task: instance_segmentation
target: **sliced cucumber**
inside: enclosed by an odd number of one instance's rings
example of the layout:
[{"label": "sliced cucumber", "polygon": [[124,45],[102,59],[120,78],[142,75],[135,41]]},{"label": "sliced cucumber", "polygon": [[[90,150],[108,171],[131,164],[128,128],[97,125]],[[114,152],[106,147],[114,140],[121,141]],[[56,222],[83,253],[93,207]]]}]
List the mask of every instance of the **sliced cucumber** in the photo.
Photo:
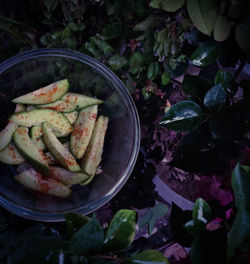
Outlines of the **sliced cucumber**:
[{"label": "sliced cucumber", "polygon": [[47,153],[44,153],[46,159],[49,165],[54,165],[58,163],[57,161],[50,152],[45,152]]},{"label": "sliced cucumber", "polygon": [[91,139],[84,156],[81,162],[81,166],[82,170],[92,176],[96,174],[96,170],[101,160],[104,142],[104,140],[107,128],[108,122],[108,118],[104,116],[99,116],[95,124]]},{"label": "sliced cucumber", "polygon": [[67,79],[65,79],[56,82],[44,87],[24,95],[16,98],[12,100],[12,102],[17,103],[34,105],[45,104],[51,103],[61,98],[68,91],[69,87],[69,83]]},{"label": "sliced cucumber", "polygon": [[36,139],[31,139],[32,141],[38,149],[43,151],[46,150],[46,146],[42,138],[34,138]]},{"label": "sliced cucumber", "polygon": [[31,140],[28,133],[28,128],[22,127],[20,127],[14,132],[13,137],[13,141],[16,147],[23,157],[28,161],[37,169],[43,173],[48,173],[49,169],[49,166],[44,155],[42,151],[38,149],[35,145]]},{"label": "sliced cucumber", "polygon": [[67,170],[60,167],[51,167],[50,170],[49,177],[61,182],[66,185],[70,185],[69,186],[76,184],[79,184],[86,181],[89,177],[89,176],[87,173],[83,172],[72,172]]},{"label": "sliced cucumber", "polygon": [[74,112],[64,113],[64,115],[69,121],[72,125],[74,124],[77,118],[78,114],[78,112],[76,111],[72,111]]},{"label": "sliced cucumber", "polygon": [[34,125],[36,126],[32,126],[30,130],[30,135],[32,139],[40,138],[42,135],[43,134],[42,129],[42,125]]},{"label": "sliced cucumber", "polygon": [[0,152],[0,162],[2,162],[6,164],[18,165],[23,163],[25,160],[21,154],[18,151],[13,143],[10,143],[5,149]]},{"label": "sliced cucumber", "polygon": [[71,133],[70,140],[70,149],[72,154],[78,159],[82,158],[89,143],[95,123],[98,109],[98,105],[94,105],[83,109],[79,112],[77,119],[74,125],[73,132]]},{"label": "sliced cucumber", "polygon": [[15,179],[20,183],[30,189],[34,191],[41,192],[41,193],[50,195],[63,198],[68,197],[70,196],[72,191],[71,192],[70,188],[59,182],[51,178],[42,176],[42,175],[37,172],[32,168],[31,168],[27,170],[26,170],[19,174],[15,176]]},{"label": "sliced cucumber", "polygon": [[77,162],[70,152],[62,145],[55,135],[52,130],[47,123],[43,123],[42,127],[43,129],[43,138],[46,145],[48,149],[55,158],[62,166],[71,171],[77,172],[82,170],[81,169]]},{"label": "sliced cucumber", "polygon": [[12,122],[16,123],[17,125],[29,127],[37,125],[41,125],[42,123],[47,121],[53,130],[55,130],[60,136],[64,136],[69,134],[72,130],[72,126],[68,120],[63,114],[53,110],[49,109],[36,109],[26,112],[21,112],[13,114],[9,119]]},{"label": "sliced cucumber", "polygon": [[62,98],[61,100],[65,101],[65,103],[69,104],[74,105],[80,109],[88,107],[94,105],[98,104],[102,104],[103,102],[102,100],[92,97],[76,93],[66,93]]},{"label": "sliced cucumber", "polygon": [[[18,127],[17,124],[16,124],[12,122],[8,122],[8,123],[4,129],[0,132],[0,151],[4,150],[9,144],[11,142],[13,134],[17,128]],[[15,112],[25,111],[25,107],[23,105],[19,104],[17,104],[15,110]]]},{"label": "sliced cucumber", "polygon": [[65,112],[65,113],[74,111],[75,109],[76,111],[77,105],[75,104],[67,103],[63,100],[58,100],[50,104],[40,105],[39,104],[39,108],[43,108],[57,110],[55,111],[61,112]]},{"label": "sliced cucumber", "polygon": [[32,105],[28,105],[26,108],[26,111],[30,111],[36,109],[36,107]]}]

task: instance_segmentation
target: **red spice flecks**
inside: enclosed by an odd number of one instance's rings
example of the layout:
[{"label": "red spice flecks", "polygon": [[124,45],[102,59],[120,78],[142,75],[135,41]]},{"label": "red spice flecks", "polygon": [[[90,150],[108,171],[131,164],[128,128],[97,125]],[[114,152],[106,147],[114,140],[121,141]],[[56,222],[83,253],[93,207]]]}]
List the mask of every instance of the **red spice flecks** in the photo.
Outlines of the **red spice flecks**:
[{"label": "red spice flecks", "polygon": [[93,113],[92,116],[93,119],[96,119],[97,114],[95,113]]}]

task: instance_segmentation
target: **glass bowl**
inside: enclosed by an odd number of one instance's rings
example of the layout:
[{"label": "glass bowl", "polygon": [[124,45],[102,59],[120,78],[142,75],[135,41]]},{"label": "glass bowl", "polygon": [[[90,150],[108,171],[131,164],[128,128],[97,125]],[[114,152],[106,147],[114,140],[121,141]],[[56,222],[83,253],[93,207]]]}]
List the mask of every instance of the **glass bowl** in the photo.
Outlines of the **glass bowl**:
[{"label": "glass bowl", "polygon": [[19,54],[7,60],[0,64],[0,87],[1,119],[0,130],[5,126],[9,115],[14,112],[15,105],[10,101],[16,97],[37,89],[58,80],[68,78],[70,85],[69,92],[87,93],[105,101],[99,108],[99,112],[108,116],[110,120],[108,125],[101,165],[102,172],[95,176],[94,180],[87,186],[76,185],[72,187],[72,195],[66,199],[58,198],[29,191],[14,179],[17,167],[0,163],[0,204],[9,211],[20,216],[34,220],[45,221],[60,221],[64,220],[64,214],[69,211],[84,214],[89,214],[105,204],[119,191],[129,178],[135,164],[139,149],[140,141],[140,127],[139,120],[135,105],[130,95],[119,78],[103,64],[84,54],[68,50],[60,49],[38,49]]}]

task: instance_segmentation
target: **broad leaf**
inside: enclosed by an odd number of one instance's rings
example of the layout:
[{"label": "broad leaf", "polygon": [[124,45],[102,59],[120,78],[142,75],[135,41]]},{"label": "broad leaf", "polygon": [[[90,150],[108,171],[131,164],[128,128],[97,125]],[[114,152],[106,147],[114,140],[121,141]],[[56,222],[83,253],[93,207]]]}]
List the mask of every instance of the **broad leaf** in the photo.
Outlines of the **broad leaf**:
[{"label": "broad leaf", "polygon": [[214,41],[209,40],[205,42],[198,47],[191,56],[191,61],[194,65],[199,66],[205,66],[213,63],[220,57],[221,51],[221,47],[219,43]]},{"label": "broad leaf", "polygon": [[230,230],[228,241],[228,252],[229,258],[232,258],[236,250],[239,252],[246,252],[250,250],[250,212],[243,209],[244,210],[239,210],[237,214],[233,224]]},{"label": "broad leaf", "polygon": [[113,50],[113,48],[106,42],[100,37],[98,36],[94,36],[90,38],[91,43],[94,43],[99,49],[100,50],[102,51],[105,56],[109,55]]},{"label": "broad leaf", "polygon": [[207,35],[210,37],[216,23],[216,19],[218,14],[219,8],[219,4],[218,0],[212,0],[208,1],[200,0],[187,0],[187,7],[188,13],[194,25],[198,30]]},{"label": "broad leaf", "polygon": [[232,95],[234,95],[235,94],[237,90],[237,86],[233,78],[233,75],[229,72],[221,70],[216,73],[215,80],[214,79],[215,84],[222,84],[223,88],[227,94]]},{"label": "broad leaf", "polygon": [[110,58],[108,62],[112,69],[115,70],[119,70],[123,68],[123,67],[127,65],[128,61],[127,61],[126,57],[119,55],[115,54],[117,55],[114,55]]},{"label": "broad leaf", "polygon": [[160,70],[159,63],[157,62],[151,62],[148,69],[147,76],[148,79],[153,80],[157,77],[160,72]]},{"label": "broad leaf", "polygon": [[136,31],[146,31],[154,27],[158,24],[159,20],[159,18],[155,16],[151,15],[149,16],[144,20],[134,26],[133,30]]},{"label": "broad leaf", "polygon": [[69,212],[65,214],[65,217],[67,230],[69,237],[74,236],[72,235],[76,232],[84,225],[91,220],[90,219],[90,218],[81,214],[77,213],[75,213]]},{"label": "broad leaf", "polygon": [[[170,73],[171,78],[176,78],[180,76],[185,73],[189,65],[189,63],[187,59],[186,62],[176,62],[178,61],[172,62],[171,60],[167,60],[164,64],[165,69]],[[170,63],[171,61],[172,63],[172,64]]]},{"label": "broad leaf", "polygon": [[206,225],[205,223],[198,220],[191,220],[187,222],[183,227],[184,228],[188,231],[194,236],[197,236],[205,232],[206,232]]},{"label": "broad leaf", "polygon": [[169,72],[165,71],[164,71],[161,76],[161,81],[162,85],[168,85],[171,81],[171,80]]},{"label": "broad leaf", "polygon": [[185,1],[186,0],[161,0],[160,5],[162,9],[168,12],[174,12],[181,8],[184,5]]},{"label": "broad leaf", "polygon": [[227,98],[226,93],[221,84],[217,84],[209,90],[206,94],[204,98],[204,105],[210,109],[214,109],[220,105],[224,103],[225,103]]},{"label": "broad leaf", "polygon": [[95,217],[93,217],[93,218],[79,229],[71,238],[69,242],[70,243],[69,245],[68,252],[72,254],[81,255],[89,255],[97,253],[100,251],[103,245],[104,240],[104,236],[103,231],[101,226]]},{"label": "broad leaf", "polygon": [[219,230],[208,232],[201,235],[195,238],[192,244],[191,249],[191,263],[194,264],[207,264],[216,263],[225,264],[227,263],[226,246],[226,242],[227,234],[226,230],[222,229],[219,229]]},{"label": "broad leaf", "polygon": [[104,250],[106,251],[115,252],[119,252],[124,250],[133,242],[135,235],[136,216],[136,212],[132,210],[128,210],[124,209],[119,211],[118,211],[113,218],[109,226],[105,237],[104,246]]},{"label": "broad leaf", "polygon": [[246,23],[238,24],[236,27],[235,33],[235,37],[238,43],[238,44],[243,51],[249,56],[250,56],[250,44],[249,46],[250,40],[250,22],[244,22]]},{"label": "broad leaf", "polygon": [[130,72],[134,74],[138,73],[144,62],[143,56],[140,52],[136,51],[130,59],[129,63],[130,65]]},{"label": "broad leaf", "polygon": [[178,103],[171,107],[169,111],[165,114],[163,118],[160,122],[159,124],[176,131],[191,131],[198,127],[200,124],[204,116],[204,114],[200,106],[196,103],[190,100],[185,100],[183,101]]},{"label": "broad leaf", "polygon": [[161,6],[161,4],[162,0],[152,0],[149,5],[150,6],[153,8],[160,8]]},{"label": "broad leaf", "polygon": [[183,90],[186,94],[190,95],[203,99],[203,98],[206,93],[211,87],[212,86],[210,81],[204,77],[200,76],[187,75],[186,73],[183,83],[182,88]]},{"label": "broad leaf", "polygon": [[211,219],[212,214],[211,209],[207,202],[201,198],[199,198],[195,201],[195,205],[194,208],[192,212],[192,216],[194,220],[197,220],[203,222],[205,224],[207,224]]},{"label": "broad leaf", "polygon": [[234,192],[236,205],[239,210],[243,210],[242,209],[250,211],[250,187],[249,189],[250,183],[250,174],[249,167],[245,166],[243,166],[243,167],[239,164],[238,163],[234,169],[232,176],[232,187]]},{"label": "broad leaf", "polygon": [[219,15],[217,18],[214,30],[214,39],[217,41],[223,41],[227,39],[229,37],[230,33],[230,28],[231,30],[230,24],[226,18],[226,17]]},{"label": "broad leaf", "polygon": [[154,250],[146,250],[142,252],[128,259],[127,258],[128,263],[137,264],[167,264],[169,263],[167,259],[161,252]]}]

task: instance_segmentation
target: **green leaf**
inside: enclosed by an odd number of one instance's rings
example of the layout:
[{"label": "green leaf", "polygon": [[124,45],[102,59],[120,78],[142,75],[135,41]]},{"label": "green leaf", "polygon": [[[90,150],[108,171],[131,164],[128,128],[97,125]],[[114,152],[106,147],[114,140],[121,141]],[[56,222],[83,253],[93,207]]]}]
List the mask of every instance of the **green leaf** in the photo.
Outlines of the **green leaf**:
[{"label": "green leaf", "polygon": [[211,219],[212,214],[211,209],[209,205],[206,201],[201,198],[199,198],[195,201],[195,205],[193,209],[192,214],[193,220],[197,220],[203,222],[205,224],[207,224]]},{"label": "green leaf", "polygon": [[43,0],[44,4],[49,12],[53,12],[56,8],[58,4],[58,0]]},{"label": "green leaf", "polygon": [[67,230],[69,237],[73,236],[75,232],[76,232],[84,225],[91,220],[90,219],[90,218],[81,214],[77,213],[75,213],[69,212],[65,214],[65,218]]},{"label": "green leaf", "polygon": [[169,263],[167,259],[161,252],[154,250],[146,250],[126,260],[130,263],[135,264],[167,264]]},{"label": "green leaf", "polygon": [[93,36],[95,37],[91,37],[90,40],[91,42],[95,43],[96,46],[103,52],[105,56],[109,55],[113,50],[113,48],[106,42],[100,37],[98,36]]},{"label": "green leaf", "polygon": [[223,88],[222,84],[217,84],[209,90],[206,94],[204,98],[204,105],[210,109],[214,109],[224,103],[225,103],[227,98],[225,90]]},{"label": "green leaf", "polygon": [[161,7],[161,1],[163,0],[152,0],[149,5],[149,6],[153,8],[157,8],[157,9]]},{"label": "green leaf", "polygon": [[235,94],[237,90],[237,86],[234,80],[232,73],[225,71],[221,70],[216,73],[216,74],[214,82],[216,84],[220,84],[224,87],[223,88],[228,95],[233,95]]},{"label": "green leaf", "polygon": [[223,41],[227,39],[229,37],[231,28],[230,25],[230,24],[226,18],[226,17],[219,15],[217,18],[214,30],[214,39],[217,41]]},{"label": "green leaf", "polygon": [[191,263],[194,264],[209,264],[214,263],[227,264],[226,245],[226,241],[227,235],[226,230],[222,229],[220,229],[215,231],[207,232],[195,238],[192,244],[191,249]]},{"label": "green leaf", "polygon": [[74,31],[78,31],[78,27],[77,24],[73,23],[75,22],[70,22],[68,25],[70,29],[72,29]]},{"label": "green leaf", "polygon": [[231,182],[235,197],[235,202],[238,209],[240,210],[244,209],[245,210],[249,210],[250,212],[250,190],[249,186],[250,182],[250,171],[249,167],[245,166],[241,166],[240,164],[237,164],[234,169],[233,173],[232,174],[232,178]]},{"label": "green leaf", "polygon": [[194,102],[190,100],[185,100],[176,104],[172,107],[170,109],[164,116],[162,120],[161,120],[159,124],[176,131],[190,131],[196,129],[200,124],[204,116],[204,114],[202,110],[199,105]]},{"label": "green leaf", "polygon": [[221,53],[221,47],[219,43],[214,41],[209,40],[205,42],[198,47],[191,56],[191,61],[194,65],[199,66],[205,66],[213,63],[220,57]]},{"label": "green leaf", "polygon": [[167,60],[164,64],[165,69],[170,73],[171,78],[173,78],[173,79],[178,77],[185,73],[189,65],[189,63],[187,59],[186,62],[177,62],[177,60],[171,59],[169,60]]},{"label": "green leaf", "polygon": [[141,67],[142,67],[143,63],[144,63],[143,56],[140,52],[136,51],[130,59],[129,63],[130,67],[130,72],[133,74],[135,74],[139,72]]},{"label": "green leaf", "polygon": [[124,251],[133,241],[135,236],[135,230],[136,212],[132,210],[128,210],[124,209],[118,211],[113,218],[108,228],[105,238],[104,245],[104,249],[105,251],[116,252]]},{"label": "green leaf", "polygon": [[151,62],[148,69],[147,76],[148,79],[153,80],[157,77],[160,72],[160,70],[159,63],[157,62]]},{"label": "green leaf", "polygon": [[205,232],[206,232],[206,225],[205,223],[198,220],[191,220],[187,222],[183,227],[188,231],[194,236],[197,236]]},{"label": "green leaf", "polygon": [[142,94],[145,100],[148,100],[151,96],[151,92],[147,90],[147,87],[144,87],[142,90]]},{"label": "green leaf", "polygon": [[93,218],[79,229],[71,238],[69,242],[69,246],[68,250],[71,254],[82,255],[90,255],[98,253],[101,249],[103,245],[104,241],[104,234],[101,226],[97,220],[95,216]]},{"label": "green leaf", "polygon": [[155,226],[156,221],[156,217],[152,217],[150,221],[149,220],[148,229],[149,236],[151,236]]},{"label": "green leaf", "polygon": [[212,0],[208,1],[200,0],[187,0],[187,7],[188,13],[192,22],[196,28],[204,34],[210,36],[213,30],[216,23],[217,15],[218,15],[219,7],[218,0]]},{"label": "green leaf", "polygon": [[168,71],[164,71],[161,76],[161,81],[162,85],[168,85],[171,81],[170,73]]},{"label": "green leaf", "polygon": [[117,55],[114,55],[110,58],[108,62],[112,69],[115,70],[119,70],[121,69],[128,64],[128,62],[126,58],[126,57],[116,54]]},{"label": "green leaf", "polygon": [[154,27],[158,24],[159,20],[159,18],[155,16],[151,15],[148,16],[148,17],[139,23],[134,26],[133,30],[136,31],[146,31]]},{"label": "green leaf", "polygon": [[160,5],[162,9],[168,12],[174,12],[181,8],[184,5],[185,1],[186,0],[161,0]]},{"label": "green leaf", "polygon": [[249,56],[250,56],[250,44],[249,46],[250,40],[250,22],[244,22],[246,23],[238,24],[236,27],[235,33],[235,37],[238,43],[238,44],[243,51]]},{"label": "green leaf", "polygon": [[186,74],[184,79],[183,82],[182,88],[185,93],[189,95],[197,97],[202,99],[206,93],[211,87],[212,86],[210,81],[204,77],[200,76],[195,76]]}]

